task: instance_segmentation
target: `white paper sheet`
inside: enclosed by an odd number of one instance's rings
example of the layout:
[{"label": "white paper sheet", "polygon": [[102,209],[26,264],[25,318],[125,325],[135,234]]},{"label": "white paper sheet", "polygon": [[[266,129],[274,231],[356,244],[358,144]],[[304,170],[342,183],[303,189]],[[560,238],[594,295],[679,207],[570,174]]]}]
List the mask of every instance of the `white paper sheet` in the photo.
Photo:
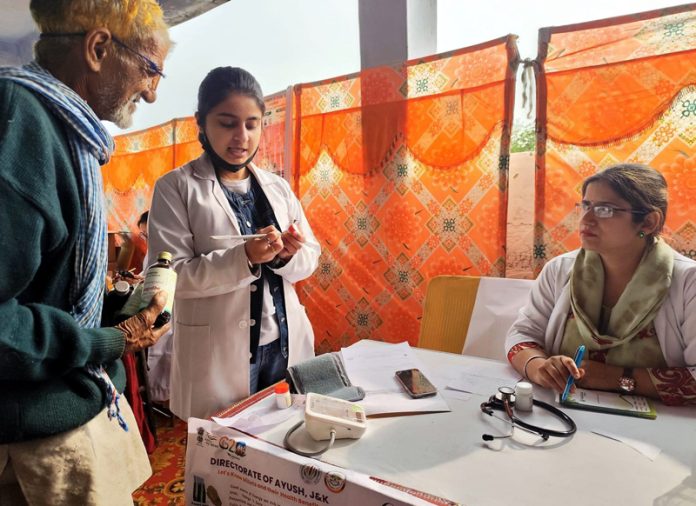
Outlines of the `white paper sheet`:
[{"label": "white paper sheet", "polygon": [[396,371],[414,368],[418,368],[427,377],[432,377],[418,358],[414,354],[407,342],[396,344],[383,343],[379,346],[366,346],[357,344],[341,350],[342,359],[349,378],[352,384],[363,388],[366,394],[365,398],[358,402],[365,408],[367,415],[414,412],[434,412],[451,411],[442,395],[438,392],[435,396],[418,399],[413,399],[405,392],[394,376]]},{"label": "white paper sheet", "polygon": [[293,417],[302,417],[304,413],[304,395],[293,395],[293,403],[291,407],[284,409],[277,408],[273,395],[272,395],[248,407],[238,414],[227,418],[211,417],[218,424],[225,427],[233,427],[251,434],[257,434],[269,429],[280,424]]},{"label": "white paper sheet", "polygon": [[447,387],[439,391],[446,399],[452,398],[466,401],[472,398],[472,394],[465,392],[457,390],[451,389]]},{"label": "white paper sheet", "polygon": [[458,376],[450,380],[447,387],[451,389],[472,393],[484,395],[491,395],[495,393],[500,386],[506,386],[513,387],[521,378],[519,374],[508,364],[498,363],[491,362],[474,366],[469,366],[465,370],[461,370]]}]

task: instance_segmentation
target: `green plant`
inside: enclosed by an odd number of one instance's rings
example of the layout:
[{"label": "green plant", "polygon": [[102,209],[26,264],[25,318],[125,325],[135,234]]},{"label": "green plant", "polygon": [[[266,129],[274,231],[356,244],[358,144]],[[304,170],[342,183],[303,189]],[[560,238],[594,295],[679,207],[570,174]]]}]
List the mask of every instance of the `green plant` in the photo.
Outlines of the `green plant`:
[{"label": "green plant", "polygon": [[511,137],[511,153],[535,151],[536,135],[534,125],[514,125]]}]

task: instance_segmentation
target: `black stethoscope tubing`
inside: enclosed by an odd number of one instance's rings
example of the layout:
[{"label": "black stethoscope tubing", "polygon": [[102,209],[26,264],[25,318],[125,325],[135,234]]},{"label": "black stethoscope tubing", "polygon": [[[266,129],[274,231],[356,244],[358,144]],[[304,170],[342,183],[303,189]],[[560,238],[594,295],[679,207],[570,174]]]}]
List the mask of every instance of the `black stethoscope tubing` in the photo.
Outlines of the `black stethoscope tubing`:
[{"label": "black stethoscope tubing", "polygon": [[554,437],[564,438],[572,436],[577,431],[577,427],[574,421],[565,413],[559,409],[545,402],[533,398],[533,405],[541,408],[551,413],[565,423],[568,429],[563,431],[541,427],[529,423],[522,420],[515,416],[512,410],[512,405],[507,398],[501,400],[492,395],[489,401],[482,403],[480,408],[483,413],[493,416],[493,410],[505,411],[513,427],[517,426],[524,429],[529,432],[536,434],[546,440],[553,436]]}]

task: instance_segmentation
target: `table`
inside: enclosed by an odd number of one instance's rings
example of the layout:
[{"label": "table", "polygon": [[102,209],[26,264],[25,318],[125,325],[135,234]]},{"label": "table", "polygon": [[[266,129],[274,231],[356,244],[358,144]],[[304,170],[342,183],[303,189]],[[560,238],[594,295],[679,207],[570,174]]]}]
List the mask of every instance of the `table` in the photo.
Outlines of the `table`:
[{"label": "table", "polygon": [[[529,447],[510,440],[500,440],[489,446],[480,439],[483,433],[501,434],[509,431],[507,424],[482,414],[479,406],[488,396],[472,394],[468,400],[446,396],[452,412],[369,419],[367,434],[357,441],[340,440],[321,460],[338,466],[385,479],[468,505],[552,504],[577,505],[641,505],[696,504],[696,409],[669,407],[656,402],[658,414],[656,421],[575,410],[565,410],[577,423],[578,431],[571,439],[552,438],[547,447]],[[417,355],[436,376],[438,371],[495,362],[487,359],[417,349]],[[662,451],[653,461],[624,443],[594,434],[591,430],[601,430],[658,446]],[[287,430],[297,420],[293,419],[256,436],[280,446]],[[535,387],[535,398],[552,402],[552,393]],[[514,431],[518,440],[529,440],[530,436]],[[376,352],[382,343],[373,342]]]}]

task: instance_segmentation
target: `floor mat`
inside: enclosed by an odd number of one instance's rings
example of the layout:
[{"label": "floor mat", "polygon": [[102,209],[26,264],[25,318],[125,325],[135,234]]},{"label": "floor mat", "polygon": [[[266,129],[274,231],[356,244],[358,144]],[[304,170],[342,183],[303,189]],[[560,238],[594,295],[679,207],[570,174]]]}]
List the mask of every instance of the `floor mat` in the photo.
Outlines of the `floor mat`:
[{"label": "floor mat", "polygon": [[149,456],[153,471],[153,475],[138,489],[134,492],[133,497],[134,504],[138,506],[176,506],[184,504],[184,478],[187,432],[187,426],[186,422],[176,419],[173,426],[169,426],[168,420],[160,423],[157,429],[158,444],[156,450]]}]

